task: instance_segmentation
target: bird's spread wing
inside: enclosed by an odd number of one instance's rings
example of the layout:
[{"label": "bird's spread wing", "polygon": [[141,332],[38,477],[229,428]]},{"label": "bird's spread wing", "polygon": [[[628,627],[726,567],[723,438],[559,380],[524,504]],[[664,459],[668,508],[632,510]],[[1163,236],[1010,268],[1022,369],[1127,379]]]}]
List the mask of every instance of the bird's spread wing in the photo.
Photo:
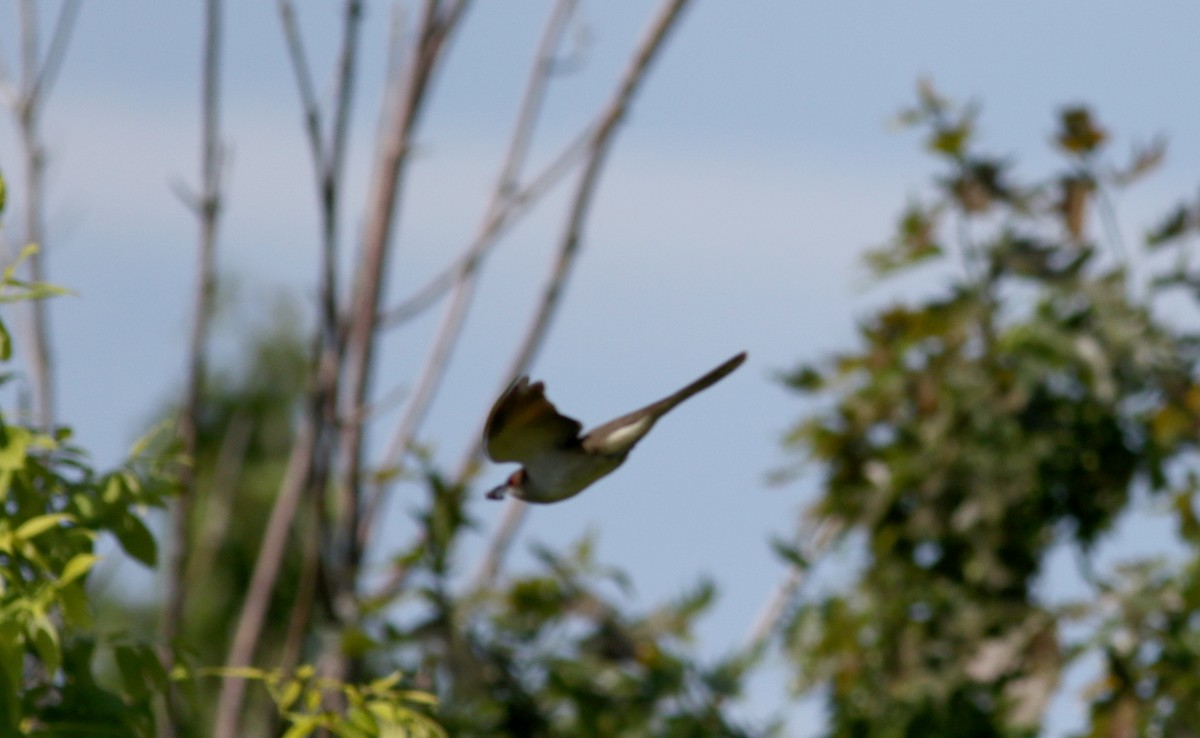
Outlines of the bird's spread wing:
[{"label": "bird's spread wing", "polygon": [[484,434],[484,444],[489,457],[498,462],[516,461],[523,462],[548,450],[566,445],[576,440],[582,428],[579,422],[561,414],[545,396],[543,382],[530,383],[527,377],[521,377],[509,387],[494,405],[489,415]]}]

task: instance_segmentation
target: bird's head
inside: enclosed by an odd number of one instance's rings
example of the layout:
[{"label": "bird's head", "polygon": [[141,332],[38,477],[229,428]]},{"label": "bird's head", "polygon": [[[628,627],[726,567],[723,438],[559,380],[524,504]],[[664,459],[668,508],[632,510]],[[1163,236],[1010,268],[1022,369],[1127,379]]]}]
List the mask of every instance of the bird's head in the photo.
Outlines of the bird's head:
[{"label": "bird's head", "polygon": [[516,471],[509,476],[505,483],[493,489],[486,494],[487,499],[498,500],[504,499],[506,495],[512,494],[520,499],[526,480],[526,471],[522,468]]}]

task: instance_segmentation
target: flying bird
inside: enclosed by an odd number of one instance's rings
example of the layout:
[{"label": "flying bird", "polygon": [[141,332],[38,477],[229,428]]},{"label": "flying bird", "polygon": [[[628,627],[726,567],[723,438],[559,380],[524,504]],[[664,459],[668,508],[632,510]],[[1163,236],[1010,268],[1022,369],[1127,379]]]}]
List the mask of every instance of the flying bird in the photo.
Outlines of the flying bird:
[{"label": "flying bird", "polygon": [[747,354],[742,351],[695,381],[663,399],[601,425],[583,435],[581,423],[560,413],[546,397],[543,382],[530,383],[528,377],[520,377],[498,398],[489,415],[484,432],[484,446],[489,457],[496,462],[519,462],[522,466],[501,485],[487,493],[487,498],[499,500],[510,494],[526,502],[553,503],[572,497],[620,466],[634,447],[663,415],[691,396],[709,387],[732,372],[745,361]]}]

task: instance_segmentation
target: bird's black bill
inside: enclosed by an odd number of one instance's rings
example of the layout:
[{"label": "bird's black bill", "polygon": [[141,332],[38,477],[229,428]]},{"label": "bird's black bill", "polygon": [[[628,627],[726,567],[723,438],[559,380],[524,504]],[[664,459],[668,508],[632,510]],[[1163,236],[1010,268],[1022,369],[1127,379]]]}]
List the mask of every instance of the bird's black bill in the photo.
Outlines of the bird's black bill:
[{"label": "bird's black bill", "polygon": [[486,493],[487,499],[494,500],[502,500],[506,497],[508,490],[508,484],[503,484],[493,489]]}]

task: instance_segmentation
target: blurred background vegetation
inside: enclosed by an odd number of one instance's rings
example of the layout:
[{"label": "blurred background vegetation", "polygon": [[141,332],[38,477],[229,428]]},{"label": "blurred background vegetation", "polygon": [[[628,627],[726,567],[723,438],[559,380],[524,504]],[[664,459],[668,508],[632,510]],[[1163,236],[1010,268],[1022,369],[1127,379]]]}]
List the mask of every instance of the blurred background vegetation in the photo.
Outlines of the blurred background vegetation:
[{"label": "blurred background vegetation", "polygon": [[[45,357],[3,374],[12,391],[0,424],[0,734],[48,736],[781,736],[798,730],[780,720],[748,717],[740,708],[755,677],[785,664],[795,697],[823,699],[826,721],[804,733],[831,736],[1039,736],[1069,670],[1088,663],[1087,684],[1072,696],[1087,705],[1086,737],[1200,735],[1200,544],[1195,447],[1200,430],[1199,337],[1194,328],[1200,278],[1192,256],[1200,226],[1200,204],[1162,202],[1160,223],[1136,242],[1126,242],[1114,217],[1125,191],[1153,172],[1166,154],[1162,140],[1118,156],[1104,122],[1083,104],[1041,112],[1058,163],[1039,177],[1021,175],[1019,155],[993,153],[979,132],[980,107],[955,103],[925,81],[899,117],[938,171],[898,215],[892,236],[867,254],[867,269],[880,282],[927,270],[935,289],[864,314],[854,346],[780,371],[775,392],[801,409],[782,446],[792,461],[774,474],[780,484],[815,478],[818,495],[800,510],[796,536],[762,540],[788,569],[746,640],[729,640],[718,659],[700,651],[694,635],[722,583],[701,578],[667,601],[646,605],[631,597],[639,573],[606,566],[589,536],[568,547],[535,546],[535,568],[508,572],[502,561],[524,508],[513,502],[484,552],[464,548],[482,486],[478,447],[456,469],[437,462],[414,434],[446,364],[415,381],[397,455],[372,456],[360,440],[375,400],[367,394],[382,311],[377,287],[411,136],[465,2],[426,2],[395,69],[373,186],[385,193],[369,211],[350,289],[337,274],[344,100],[318,106],[290,2],[279,4],[310,129],[325,268],[314,305],[281,297],[269,320],[250,330],[221,318],[243,309],[213,270],[223,206],[219,106],[220,3],[208,0],[201,185],[185,195],[197,218],[200,252],[193,330],[179,401],[164,408],[124,465],[98,470],[54,410],[48,325],[34,313],[24,345]],[[642,80],[686,2],[660,7],[612,96],[554,166],[574,167],[562,241],[528,334],[515,349],[509,375],[524,373],[542,343],[571,268],[610,146]],[[25,179],[0,186],[25,190],[21,235],[8,240],[40,246],[9,255],[0,301],[44,309],[62,290],[43,280],[37,117],[79,6],[66,2],[47,50],[28,54],[11,103],[27,133]],[[476,240],[411,311],[446,295],[468,307],[473,276],[505,223],[559,175],[518,176],[528,122],[517,121],[510,159]],[[1173,554],[1098,566],[1096,545],[1126,517],[1147,509],[1171,522]],[[400,478],[421,487],[410,533],[387,539],[384,567],[366,562],[377,495]],[[120,554],[159,571],[162,588],[135,596],[96,577],[97,544],[115,541]],[[361,3],[347,2],[335,89],[350,93]],[[1067,550],[1084,595],[1039,590],[1053,554]],[[553,9],[539,62],[554,55],[574,3]],[[209,360],[210,344],[222,336],[239,346],[234,363]],[[7,307],[0,330],[0,360],[11,362],[14,330]],[[541,72],[535,63],[527,98],[535,111]],[[458,340],[451,316],[437,340]]]}]

